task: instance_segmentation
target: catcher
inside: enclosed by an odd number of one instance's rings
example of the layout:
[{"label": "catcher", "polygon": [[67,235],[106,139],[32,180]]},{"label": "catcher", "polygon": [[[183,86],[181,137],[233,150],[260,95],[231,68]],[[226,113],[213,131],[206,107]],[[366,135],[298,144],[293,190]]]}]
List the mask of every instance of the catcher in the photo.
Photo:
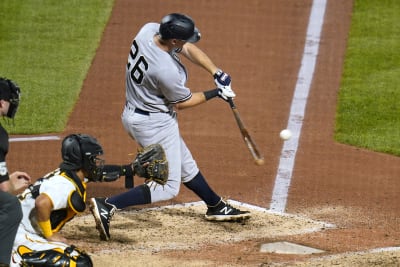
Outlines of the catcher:
[{"label": "catcher", "polygon": [[[124,165],[104,165],[104,161],[100,157],[103,153],[103,149],[96,139],[88,135],[82,134],[71,134],[64,138],[61,149],[62,162],[56,170],[39,179],[19,196],[23,212],[23,218],[19,227],[14,244],[10,266],[29,266],[34,267],[39,266],[43,267],[52,266],[93,266],[90,255],[72,245],[68,245],[68,240],[61,235],[60,231],[67,222],[86,209],[86,182],[107,182],[114,181],[124,175],[128,181],[132,180],[134,173],[136,172],[150,179],[149,171],[166,169],[167,162],[159,161],[158,163],[136,159],[132,164]],[[167,178],[168,173],[162,173]],[[150,156],[144,160],[151,160]]]}]

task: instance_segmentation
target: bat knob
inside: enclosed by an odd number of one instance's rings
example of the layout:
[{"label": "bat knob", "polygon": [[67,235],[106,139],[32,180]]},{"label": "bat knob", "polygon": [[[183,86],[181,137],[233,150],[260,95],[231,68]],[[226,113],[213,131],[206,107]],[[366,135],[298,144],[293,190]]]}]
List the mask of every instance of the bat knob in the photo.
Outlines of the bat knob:
[{"label": "bat knob", "polygon": [[264,165],[265,163],[264,159],[262,158],[258,159],[256,159],[255,162],[256,165],[261,166],[259,165]]}]

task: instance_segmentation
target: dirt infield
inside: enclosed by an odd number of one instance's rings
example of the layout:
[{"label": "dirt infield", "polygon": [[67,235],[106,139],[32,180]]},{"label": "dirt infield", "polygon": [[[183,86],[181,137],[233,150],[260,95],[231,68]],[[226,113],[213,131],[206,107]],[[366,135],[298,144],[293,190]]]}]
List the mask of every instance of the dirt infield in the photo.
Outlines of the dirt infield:
[{"label": "dirt infield", "polygon": [[[273,240],[283,235],[297,235],[321,230],[331,226],[321,222],[295,216],[276,214],[269,212],[249,208],[253,215],[252,219],[239,223],[224,223],[208,222],[204,220],[205,206],[202,202],[184,205],[178,205],[159,208],[125,211],[117,213],[112,222],[112,240],[108,242],[100,242],[93,219],[91,215],[81,216],[70,225],[66,231],[66,236],[77,245],[93,254],[95,266],[122,266],[115,262],[115,257],[129,257],[129,262],[135,262],[131,266],[211,266],[215,264],[214,258],[195,257],[192,253],[200,253],[205,249],[225,247],[231,244],[240,244],[240,248],[251,240]],[[220,264],[228,266],[233,264],[242,266],[251,263],[244,258],[234,257],[223,260]],[[175,257],[181,253],[192,255],[188,257],[184,255]],[[228,257],[228,253],[222,257]]]},{"label": "dirt infield", "polygon": [[[197,197],[183,187],[178,197],[169,201],[118,213],[112,222],[111,242],[99,242],[93,219],[87,213],[69,223],[64,230],[69,239],[92,255],[96,266],[400,266],[400,254],[394,247],[400,244],[399,184],[400,158],[337,144],[333,139],[336,104],[352,10],[352,0],[328,1],[317,64],[309,97],[286,210],[292,216],[272,214],[258,209],[253,211],[253,218],[244,224],[211,223],[204,220],[202,206],[147,210],[138,209],[151,208],[198,201]],[[224,197],[261,208],[269,208],[282,142],[278,137],[280,130],[286,127],[289,109],[300,65],[312,0],[218,1],[151,0],[145,1],[116,0],[112,16],[104,32],[101,43],[83,86],[80,98],[71,116],[66,130],[60,137],[75,131],[95,135],[104,146],[106,159],[110,163],[129,162],[138,147],[123,130],[120,118],[124,103],[124,70],[129,47],[134,35],[142,24],[151,20],[158,20],[169,12],[184,12],[194,18],[202,34],[200,45],[220,67],[232,75],[234,89],[237,94],[236,103],[247,126],[266,158],[265,166],[255,166],[242,140],[228,105],[216,100],[179,114],[181,132],[208,181]],[[58,166],[60,142],[56,141],[29,143],[29,154],[25,142],[10,143],[9,169],[23,169],[37,177]],[[274,241],[286,241],[321,249],[325,253],[312,255],[285,254],[260,252],[260,245]],[[203,70],[188,64],[189,86],[194,92],[213,88],[213,81]],[[114,183],[89,185],[88,196],[106,196],[124,191],[122,180]],[[324,223],[336,226],[326,228]],[[390,248],[384,251],[373,249]]]}]

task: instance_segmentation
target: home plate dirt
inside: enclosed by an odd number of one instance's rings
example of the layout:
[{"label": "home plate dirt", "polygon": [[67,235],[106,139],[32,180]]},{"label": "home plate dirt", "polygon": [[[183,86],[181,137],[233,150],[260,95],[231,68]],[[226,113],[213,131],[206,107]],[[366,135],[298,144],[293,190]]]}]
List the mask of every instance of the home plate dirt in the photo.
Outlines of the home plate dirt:
[{"label": "home plate dirt", "polygon": [[[209,222],[204,219],[206,208],[202,201],[189,204],[116,212],[111,222],[111,241],[100,241],[93,217],[89,214],[80,215],[66,225],[63,231],[64,236],[69,239],[71,243],[91,254],[95,267],[108,266],[212,266],[212,262],[199,258],[186,261],[180,259],[162,258],[163,251],[180,250],[187,250],[194,251],[204,246],[233,243],[253,239],[264,239],[283,238],[287,236],[318,231],[334,226],[330,224],[300,217],[274,213],[269,212],[261,208],[249,206],[250,205],[240,207],[251,211],[252,215],[251,219],[241,222]],[[239,202],[230,201],[234,206]]]}]

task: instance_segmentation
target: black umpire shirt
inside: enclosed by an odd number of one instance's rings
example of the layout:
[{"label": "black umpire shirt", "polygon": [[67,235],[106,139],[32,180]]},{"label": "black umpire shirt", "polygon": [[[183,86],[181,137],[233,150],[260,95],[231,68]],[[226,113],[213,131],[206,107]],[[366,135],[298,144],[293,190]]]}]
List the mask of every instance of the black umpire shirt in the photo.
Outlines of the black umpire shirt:
[{"label": "black umpire shirt", "polygon": [[6,164],[6,156],[8,152],[9,148],[9,137],[7,132],[1,124],[0,125],[0,183],[1,183],[8,180],[9,176]]}]

